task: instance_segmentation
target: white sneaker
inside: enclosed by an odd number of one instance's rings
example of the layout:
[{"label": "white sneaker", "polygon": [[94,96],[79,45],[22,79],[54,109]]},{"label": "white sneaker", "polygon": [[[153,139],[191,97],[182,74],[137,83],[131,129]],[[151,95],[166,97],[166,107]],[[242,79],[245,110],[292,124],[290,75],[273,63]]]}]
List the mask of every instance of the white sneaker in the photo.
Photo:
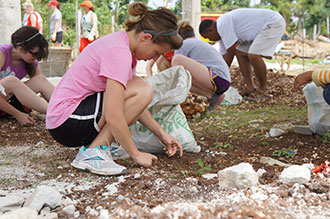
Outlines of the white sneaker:
[{"label": "white sneaker", "polygon": [[112,158],[107,151],[109,147],[104,145],[102,145],[89,149],[84,146],[81,147],[76,157],[71,164],[74,167],[80,170],[87,171],[99,175],[107,176],[114,175],[122,175],[127,173],[127,169],[125,167],[115,163]]},{"label": "white sneaker", "polygon": [[115,141],[110,145],[109,152],[110,153],[113,160],[126,159],[130,158],[129,154],[125,151],[121,145],[116,141]]}]

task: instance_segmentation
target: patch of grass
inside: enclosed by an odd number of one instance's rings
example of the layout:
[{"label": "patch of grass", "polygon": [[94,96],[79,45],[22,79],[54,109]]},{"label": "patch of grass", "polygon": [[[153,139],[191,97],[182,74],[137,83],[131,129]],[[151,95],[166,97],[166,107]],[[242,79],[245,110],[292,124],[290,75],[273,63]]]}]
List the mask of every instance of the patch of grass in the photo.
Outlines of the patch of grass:
[{"label": "patch of grass", "polygon": [[261,146],[265,147],[269,145],[269,143],[265,140],[261,142]]},{"label": "patch of grass", "polygon": [[[244,138],[247,136],[252,134],[256,136],[264,136],[265,130],[269,130],[275,124],[287,123],[288,120],[290,123],[294,123],[297,121],[301,121],[302,118],[307,118],[307,106],[302,107],[290,106],[286,104],[280,104],[276,105],[264,105],[261,107],[247,111],[244,109],[244,105],[240,106],[232,105],[234,106],[225,106],[224,109],[226,111],[226,115],[219,112],[210,112],[207,117],[191,125],[192,129],[200,127],[204,128],[200,132],[211,134],[215,134],[222,130],[226,130],[230,134],[235,134],[240,133],[239,138]],[[251,126],[251,124],[259,124],[259,126]],[[256,122],[251,123],[252,120],[255,120]]]},{"label": "patch of grass", "polygon": [[8,166],[13,164],[9,162],[0,162],[0,166]]},{"label": "patch of grass", "polygon": [[233,149],[233,147],[230,143],[222,142],[224,143],[220,142],[217,142],[215,146],[216,149],[228,149],[226,148],[231,149]]},{"label": "patch of grass", "polygon": [[187,177],[188,176],[188,172],[184,170],[182,166],[177,162],[180,172],[184,177]]},{"label": "patch of grass", "polygon": [[212,170],[210,166],[208,165],[209,166],[205,166],[203,162],[199,157],[197,161],[197,162],[200,167],[197,171],[197,175],[201,175],[203,172]]},{"label": "patch of grass", "polygon": [[14,179],[9,179],[1,178],[0,180],[0,184],[7,184],[7,185],[11,183],[13,180]]},{"label": "patch of grass", "polygon": [[56,170],[52,172],[48,172],[44,177],[46,179],[54,179],[58,177],[59,173],[57,169]]},{"label": "patch of grass", "polygon": [[[294,58],[296,59],[291,59],[291,64],[296,64],[301,65],[306,64],[304,65],[319,64],[317,63],[321,61],[324,59],[306,59],[305,57],[304,61],[302,58]],[[265,62],[272,63],[277,63],[276,59],[268,60],[269,59],[265,60]]]},{"label": "patch of grass", "polygon": [[295,156],[296,152],[295,150],[289,147],[287,148],[283,148],[279,150],[275,150],[272,155],[272,156],[277,157],[293,158]]},{"label": "patch of grass", "polygon": [[330,143],[330,133],[326,133],[322,135],[322,142],[325,144]]}]

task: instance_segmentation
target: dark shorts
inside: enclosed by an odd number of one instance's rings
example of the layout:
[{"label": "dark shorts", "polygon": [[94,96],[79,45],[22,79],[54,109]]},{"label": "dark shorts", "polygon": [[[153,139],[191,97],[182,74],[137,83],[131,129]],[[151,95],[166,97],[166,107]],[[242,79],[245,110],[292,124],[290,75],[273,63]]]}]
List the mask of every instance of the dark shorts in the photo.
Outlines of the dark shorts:
[{"label": "dark shorts", "polygon": [[[30,113],[31,111],[32,110],[22,105],[16,97],[14,94],[11,98],[9,98],[7,102],[17,109],[18,110],[24,113]],[[5,112],[0,110],[0,116],[11,116]]]},{"label": "dark shorts", "polygon": [[100,130],[97,124],[98,124],[102,114],[103,98],[103,92],[99,92],[87,97],[85,100],[83,100],[77,108],[67,120],[60,126],[54,129],[49,129],[49,131],[52,136],[57,142],[61,144],[69,147],[73,147],[88,146],[95,139],[98,134]]},{"label": "dark shorts", "polygon": [[324,89],[323,94],[323,96],[326,102],[330,105],[330,84],[327,84]]},{"label": "dark shorts", "polygon": [[212,69],[209,68],[210,79],[212,84],[213,84],[214,88],[213,93],[220,95],[222,94],[228,90],[230,86],[230,82],[220,77],[214,73]]},{"label": "dark shorts", "polygon": [[61,43],[63,39],[63,33],[64,32],[60,31],[56,33],[56,41],[52,41],[52,43],[57,43],[55,42],[60,43]]}]

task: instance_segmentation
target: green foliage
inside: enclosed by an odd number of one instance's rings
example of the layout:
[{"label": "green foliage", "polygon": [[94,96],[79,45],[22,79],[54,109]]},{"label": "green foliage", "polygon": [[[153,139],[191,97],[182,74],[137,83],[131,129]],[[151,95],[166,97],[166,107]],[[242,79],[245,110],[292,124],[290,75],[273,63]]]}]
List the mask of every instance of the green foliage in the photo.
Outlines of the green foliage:
[{"label": "green foliage", "polygon": [[217,144],[215,146],[216,149],[228,149],[226,148],[231,149],[233,149],[233,146],[231,144],[224,142],[225,143],[219,142],[221,143],[217,142]]},{"label": "green foliage", "polygon": [[209,166],[205,166],[203,162],[199,157],[197,161],[197,162],[200,167],[197,171],[197,175],[201,175],[202,173],[206,171],[210,171],[211,169],[212,168],[208,165]]},{"label": "green foliage", "polygon": [[187,177],[188,175],[187,171],[183,170],[182,166],[178,163],[177,163],[179,167],[179,169],[181,173],[184,177]]},{"label": "green foliage", "polygon": [[322,135],[322,142],[325,144],[330,143],[330,133],[329,132]]},{"label": "green foliage", "polygon": [[283,148],[280,150],[275,150],[272,155],[272,156],[277,157],[293,158],[295,156],[296,152],[296,151],[289,147],[287,148]]},{"label": "green foliage", "polygon": [[261,146],[265,147],[269,145],[267,141],[265,140],[261,142]]}]

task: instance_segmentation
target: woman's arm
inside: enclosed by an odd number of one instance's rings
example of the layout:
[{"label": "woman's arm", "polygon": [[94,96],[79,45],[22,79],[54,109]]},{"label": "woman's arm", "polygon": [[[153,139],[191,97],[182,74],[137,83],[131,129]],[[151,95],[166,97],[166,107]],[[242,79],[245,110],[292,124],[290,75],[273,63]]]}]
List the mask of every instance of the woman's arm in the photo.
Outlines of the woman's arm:
[{"label": "woman's arm", "polygon": [[183,150],[181,145],[178,141],[177,139],[167,133],[153,117],[148,109],[145,109],[144,111],[139,118],[139,121],[158,137],[160,141],[164,144],[166,148],[163,149],[167,151],[168,156],[173,156],[176,152],[178,148],[180,152],[180,158],[183,154]]},{"label": "woman's arm", "polygon": [[[25,125],[33,125],[34,123],[34,122],[33,118],[29,116],[29,115],[22,112],[21,112],[14,107],[5,100],[3,95],[1,93],[0,96],[0,110],[1,110],[15,117],[15,118],[20,124]],[[1,84],[1,80],[0,82]]]},{"label": "woman's arm", "polygon": [[157,157],[151,154],[138,151],[134,142],[131,137],[130,132],[128,128],[128,122],[125,117],[124,110],[124,92],[125,90],[122,84],[114,80],[108,79],[107,81],[105,94],[104,101],[104,109],[106,125],[108,125],[111,133],[116,140],[118,140],[125,150],[132,158],[134,161],[143,166],[150,167],[157,159]]},{"label": "woman's arm", "polygon": [[151,77],[153,74],[152,68],[155,63],[155,62],[152,58],[150,61],[149,59],[147,63],[146,64],[146,70],[145,68],[147,75],[147,77]]}]

